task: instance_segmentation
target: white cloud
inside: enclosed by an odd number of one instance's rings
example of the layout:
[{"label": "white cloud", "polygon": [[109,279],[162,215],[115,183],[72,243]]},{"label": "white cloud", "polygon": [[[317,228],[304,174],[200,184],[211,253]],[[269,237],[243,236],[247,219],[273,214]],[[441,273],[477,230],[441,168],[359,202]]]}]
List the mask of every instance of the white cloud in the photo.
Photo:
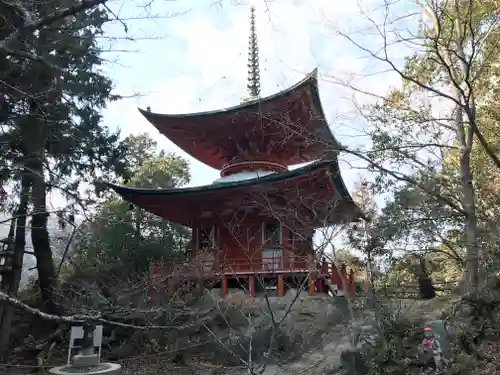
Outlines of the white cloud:
[{"label": "white cloud", "polygon": [[[151,106],[153,111],[163,113],[187,113],[218,109],[237,104],[246,93],[246,68],[248,33],[248,7],[227,4],[220,8],[206,5],[214,0],[185,0],[176,2],[163,2],[162,14],[174,10],[166,7],[175,6],[181,11],[192,7],[193,11],[184,16],[139,22],[129,25],[131,29],[141,30],[142,35],[165,35],[166,39],[152,40],[139,40],[131,46],[130,42],[115,42],[113,47],[117,49],[138,48],[138,53],[118,55],[120,64],[111,64],[106,70],[116,83],[117,93],[124,94],[139,92],[143,96],[110,104],[104,115],[104,124],[114,129],[121,129],[123,135],[149,132],[165,150],[179,153],[191,162],[192,185],[209,184],[220,176],[218,172],[189,157],[162,136],[137,112],[137,107]],[[360,14],[360,6],[365,10],[373,9],[382,1],[376,0],[343,1],[337,0],[276,0],[264,7],[264,0],[254,1],[257,8],[257,22],[263,95],[270,95],[286,88],[295,83],[317,66],[321,69],[320,94],[325,112],[335,135],[343,143],[356,146],[363,142],[363,124],[355,115],[352,90],[338,84],[339,78],[372,93],[382,94],[392,85],[398,85],[398,77],[393,74],[374,74],[376,62],[340,35],[337,31],[350,32],[363,29],[363,34],[358,36],[365,46],[375,51],[382,40],[374,34],[367,38],[367,19]],[[351,158],[343,155],[341,165],[343,177],[350,191],[360,172]],[[60,207],[65,205],[59,193],[52,193],[49,206]],[[366,103],[373,98],[357,94],[356,102]],[[119,33],[121,24],[108,30]],[[125,13],[133,15],[134,10]]]},{"label": "white cloud", "polygon": [[[140,82],[140,90],[151,92],[136,100],[129,100],[112,104],[105,114],[105,124],[120,128],[125,134],[147,131],[156,137],[166,149],[184,154],[162,136],[136,111],[135,104],[142,107],[151,106],[153,111],[164,113],[185,113],[216,109],[238,104],[245,94],[248,29],[248,6],[226,6],[219,9],[201,7],[193,11],[188,18],[180,17],[164,21],[169,35],[168,40],[156,42],[157,52],[153,54],[134,56],[128,68],[113,67],[119,90],[129,92],[138,88],[134,83]],[[332,129],[342,142],[356,141],[353,121],[345,121],[346,114],[352,111],[352,90],[332,84],[332,77],[352,78],[353,73],[360,74],[368,69],[371,62],[334,30],[348,27],[360,20],[358,2],[325,0],[303,1],[275,0],[267,9],[262,1],[257,3],[257,25],[259,44],[263,95],[273,94],[295,83],[318,65],[325,80],[320,83],[320,93],[327,116],[332,123]],[[188,157],[191,163],[194,185],[208,184],[218,177],[217,172]],[[370,90],[384,92],[390,82],[389,78],[375,75],[362,84]],[[373,6],[374,0],[361,4],[365,9]],[[347,181],[350,186],[353,178],[345,171]],[[170,48],[172,41],[184,48]],[[150,74],[160,71],[159,66],[164,66],[164,73]],[[120,61],[127,60],[128,56],[122,56]],[[133,73],[135,79],[127,79]]]}]

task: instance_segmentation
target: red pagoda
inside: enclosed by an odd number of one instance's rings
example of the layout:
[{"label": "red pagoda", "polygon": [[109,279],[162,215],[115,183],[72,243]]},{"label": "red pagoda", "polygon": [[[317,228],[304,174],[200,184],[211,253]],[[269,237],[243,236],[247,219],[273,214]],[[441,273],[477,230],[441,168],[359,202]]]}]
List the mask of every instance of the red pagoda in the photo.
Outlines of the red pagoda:
[{"label": "red pagoda", "polygon": [[[249,97],[242,104],[223,110],[183,115],[159,114],[139,109],[142,115],[165,136],[188,154],[205,164],[220,171],[220,178],[210,185],[195,187],[164,190],[110,186],[126,200],[169,221],[181,224],[192,229],[191,261],[182,268],[177,267],[177,277],[191,278],[195,269],[204,279],[220,285],[223,297],[227,294],[229,287],[245,286],[252,297],[262,288],[277,289],[278,296],[283,296],[287,285],[296,288],[307,287],[309,294],[331,291],[339,294],[353,290],[353,274],[348,275],[344,269],[338,271],[334,264],[315,257],[313,246],[313,235],[316,228],[358,221],[363,215],[353,201],[342,180],[338,163],[339,145],[330,131],[320,103],[316,69],[294,86],[269,97],[260,98],[260,82],[254,12],[252,8],[249,56]],[[155,289],[168,288],[175,264],[151,264],[150,279]],[[311,162],[305,166],[290,170],[290,165]]]}]

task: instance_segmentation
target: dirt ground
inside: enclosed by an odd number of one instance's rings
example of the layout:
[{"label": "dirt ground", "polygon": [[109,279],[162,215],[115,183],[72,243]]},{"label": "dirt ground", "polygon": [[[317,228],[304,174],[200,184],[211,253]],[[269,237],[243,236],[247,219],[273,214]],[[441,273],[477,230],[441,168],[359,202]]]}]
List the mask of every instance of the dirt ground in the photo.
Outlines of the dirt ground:
[{"label": "dirt ground", "polygon": [[[352,321],[344,303],[339,300],[312,298],[300,298],[290,315],[286,320],[285,325],[291,337],[301,337],[312,342],[298,357],[278,363],[271,361],[266,364],[266,369],[263,375],[290,375],[294,374],[309,375],[336,374],[340,365],[339,361],[340,355],[343,350],[351,347],[352,335],[352,330],[365,331],[370,329],[370,320],[373,315],[370,311],[364,311]],[[172,363],[172,353],[160,352],[152,354],[138,355],[116,361],[123,366],[123,375],[168,375],[172,374],[187,375],[197,374],[220,375],[246,375],[249,371],[242,366],[229,366],[221,364],[214,364],[205,353],[190,355],[182,365]],[[453,301],[448,297],[439,297],[429,301],[401,300],[393,301],[394,307],[411,316],[433,319],[439,318],[441,312]],[[17,375],[31,373],[34,369],[24,369],[11,367],[2,369],[0,366],[0,374]],[[273,302],[277,315],[286,310],[287,303],[285,298]],[[253,307],[244,307],[253,311],[255,322],[259,321],[258,312],[262,307],[257,304]],[[51,363],[57,360],[58,364],[65,361],[61,358],[52,358]],[[234,296],[235,302],[240,297]]]}]

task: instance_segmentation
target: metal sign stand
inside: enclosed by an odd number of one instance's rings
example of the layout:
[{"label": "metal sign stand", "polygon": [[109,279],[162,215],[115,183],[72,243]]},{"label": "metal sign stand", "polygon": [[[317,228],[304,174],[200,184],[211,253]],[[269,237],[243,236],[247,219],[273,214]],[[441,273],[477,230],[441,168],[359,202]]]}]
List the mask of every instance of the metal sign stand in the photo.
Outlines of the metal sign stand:
[{"label": "metal sign stand", "polygon": [[[102,325],[97,325],[90,322],[86,322],[81,326],[75,326],[71,328],[68,352],[68,356],[66,365],[53,368],[48,371],[55,375],[67,375],[77,373],[84,375],[118,375],[121,371],[121,365],[113,363],[102,363],[100,359],[101,355],[103,329]],[[77,350],[77,354],[73,355],[74,350]]]},{"label": "metal sign stand", "polygon": [[[67,365],[70,365],[72,359],[72,355],[75,350],[81,349],[86,350],[82,347],[84,343],[85,331],[85,326],[73,326],[71,328],[69,345],[68,352]],[[97,325],[94,327],[88,327],[88,329],[93,329],[92,333],[92,346],[87,348],[87,350],[92,349],[93,352],[86,355],[93,355],[95,351],[95,348],[97,348],[97,364],[101,363],[100,362],[102,343],[102,339],[103,325]],[[87,335],[89,334],[87,331]]]}]

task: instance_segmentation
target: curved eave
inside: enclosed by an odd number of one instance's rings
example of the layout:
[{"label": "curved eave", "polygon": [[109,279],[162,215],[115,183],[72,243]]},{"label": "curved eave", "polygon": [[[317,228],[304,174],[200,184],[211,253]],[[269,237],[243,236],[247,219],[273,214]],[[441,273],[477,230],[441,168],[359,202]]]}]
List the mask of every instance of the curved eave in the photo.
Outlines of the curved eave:
[{"label": "curved eave", "polygon": [[[122,196],[144,195],[153,196],[169,196],[190,195],[216,193],[235,189],[239,189],[257,186],[262,186],[276,182],[295,178],[313,172],[317,170],[337,163],[329,160],[330,161],[319,161],[300,168],[289,171],[267,175],[262,177],[241,181],[230,182],[217,184],[205,185],[194,187],[170,189],[136,188],[116,185],[108,183],[106,185]],[[336,169],[338,170],[338,165]]]},{"label": "curved eave", "polygon": [[[159,189],[126,187],[112,184],[106,184],[112,189],[120,195],[127,201],[141,206],[140,201],[144,197],[152,198],[154,197],[163,198],[165,204],[171,199],[172,202],[178,203],[179,197],[186,199],[195,199],[203,200],[217,194],[226,194],[232,191],[256,187],[261,187],[282,181],[289,180],[315,172],[321,169],[327,170],[331,173],[332,184],[344,202],[348,204],[352,209],[352,216],[354,221],[360,218],[364,218],[362,213],[353,200],[344,183],[341,177],[337,160],[323,160],[291,171],[273,174],[250,180],[195,187],[174,189]],[[148,206],[143,208],[148,210]]]},{"label": "curved eave", "polygon": [[360,219],[367,220],[366,216],[354,201],[346,186],[340,173],[339,165],[337,159],[335,162],[330,164],[330,170],[332,177],[332,182],[335,188],[342,198],[344,200],[352,206],[353,212],[353,221],[357,221]]},{"label": "curved eave", "polygon": [[208,117],[230,116],[231,115],[243,111],[254,112],[259,111],[262,105],[267,102],[271,102],[275,100],[283,98],[306,86],[312,86],[316,88],[316,95],[319,98],[317,90],[317,82],[318,70],[316,68],[303,79],[294,85],[273,95],[251,101],[245,102],[241,104],[223,109],[183,114],[161,114],[152,112],[138,108],[141,114],[154,125],[154,120],[169,120],[188,119],[194,122],[201,120],[205,120]]},{"label": "curved eave", "polygon": [[[231,129],[233,117],[246,113],[261,113],[271,109],[271,113],[278,102],[286,99],[302,101],[302,96],[295,94],[306,92],[312,103],[310,110],[315,114],[315,123],[319,130],[318,135],[324,147],[333,150],[339,150],[340,146],[328,126],[319,96],[318,81],[318,70],[316,68],[302,80],[296,84],[278,93],[262,98],[224,109],[219,110],[185,114],[161,114],[152,112],[139,108],[140,113],[159,131],[184,151],[195,158],[215,169],[220,169],[227,161],[217,159],[203,160],[200,155],[199,145],[189,139],[195,137],[202,131],[209,128],[211,124],[221,124],[226,123]],[[312,159],[325,156],[323,155],[315,155]],[[298,163],[311,160],[302,160]],[[194,136],[186,136],[186,133]]]}]

